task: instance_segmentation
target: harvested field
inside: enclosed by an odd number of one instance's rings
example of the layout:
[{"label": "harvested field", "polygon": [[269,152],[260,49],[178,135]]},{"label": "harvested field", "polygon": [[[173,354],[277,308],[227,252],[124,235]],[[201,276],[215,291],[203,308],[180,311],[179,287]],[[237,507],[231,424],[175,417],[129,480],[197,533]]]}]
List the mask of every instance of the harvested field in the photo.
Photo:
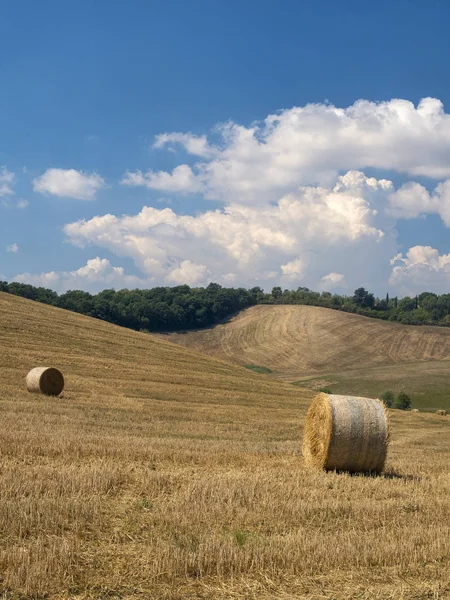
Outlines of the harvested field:
[{"label": "harvested field", "polygon": [[[447,598],[450,594],[450,524],[448,516],[450,441],[450,420],[435,415],[391,412],[391,446],[384,476],[375,478],[327,473],[306,468],[300,453],[303,422],[312,393],[150,336],[0,293],[1,428],[0,433],[0,591],[8,600],[43,597],[55,600],[64,598],[221,599],[392,599]],[[28,371],[35,364],[52,364],[64,373],[66,384],[61,399],[29,394],[23,382]]]},{"label": "harvested field", "polygon": [[256,306],[242,312],[228,323],[208,329],[185,333],[174,333],[161,337],[237,364],[245,365],[261,372],[267,372],[269,377],[310,386],[314,389],[330,388],[333,393],[375,397],[386,389],[405,390],[412,398],[414,407],[433,411],[441,407],[450,410],[450,328],[405,326],[323,308],[306,306],[277,306]]},{"label": "harvested field", "polygon": [[212,328],[192,332],[169,334],[168,339],[186,347],[197,349],[238,364],[264,366],[286,378],[325,372],[336,372],[344,370],[431,360],[450,359],[450,328],[406,326],[324,308],[308,306],[260,305],[243,311],[229,322]]}]

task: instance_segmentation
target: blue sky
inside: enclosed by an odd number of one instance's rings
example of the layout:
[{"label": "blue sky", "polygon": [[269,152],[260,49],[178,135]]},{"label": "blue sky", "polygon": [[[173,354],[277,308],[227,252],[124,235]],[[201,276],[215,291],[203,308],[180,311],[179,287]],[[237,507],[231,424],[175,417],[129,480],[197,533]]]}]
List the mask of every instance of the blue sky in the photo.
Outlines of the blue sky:
[{"label": "blue sky", "polygon": [[229,1],[30,2],[4,2],[0,30],[3,82],[0,106],[0,254],[0,277],[63,290],[77,288],[97,291],[106,287],[146,287],[184,283],[201,286],[213,280],[225,285],[307,287],[349,293],[362,284],[379,293],[450,292],[450,141],[448,66],[450,5],[443,1],[398,0],[394,2],[326,1],[305,2]]}]

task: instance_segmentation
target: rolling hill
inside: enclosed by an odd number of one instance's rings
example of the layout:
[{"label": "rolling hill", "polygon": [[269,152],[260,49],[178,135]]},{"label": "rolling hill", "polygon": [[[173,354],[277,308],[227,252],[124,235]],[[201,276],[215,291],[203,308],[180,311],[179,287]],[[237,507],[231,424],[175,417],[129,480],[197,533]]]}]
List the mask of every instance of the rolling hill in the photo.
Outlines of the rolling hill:
[{"label": "rolling hill", "polygon": [[193,332],[170,334],[170,340],[189,348],[193,348],[238,364],[263,365],[279,373],[294,376],[345,370],[352,368],[382,366],[415,361],[450,359],[450,329],[400,325],[324,308],[309,306],[259,305],[243,311],[229,322],[212,328]]},{"label": "rolling hill", "polygon": [[401,325],[319,307],[305,306],[261,306],[246,309],[229,322],[212,328],[192,332],[171,334],[166,338],[187,348],[195,349],[239,365],[255,365],[271,369],[273,377],[316,388],[329,387],[333,392],[375,396],[385,389],[406,389],[412,396],[415,407],[427,409],[450,408],[450,340],[450,329]]},{"label": "rolling hill", "polygon": [[[450,420],[432,415],[392,412],[392,444],[385,476],[376,478],[310,471],[304,467],[300,451],[302,424],[312,393],[157,338],[5,294],[0,294],[0,455],[0,595],[11,600],[33,598],[92,600],[100,598],[211,599],[344,598],[348,599],[442,597],[449,591],[450,526],[446,520],[450,450]],[[30,367],[49,364],[64,371],[67,386],[59,399],[26,393],[24,378]]]}]

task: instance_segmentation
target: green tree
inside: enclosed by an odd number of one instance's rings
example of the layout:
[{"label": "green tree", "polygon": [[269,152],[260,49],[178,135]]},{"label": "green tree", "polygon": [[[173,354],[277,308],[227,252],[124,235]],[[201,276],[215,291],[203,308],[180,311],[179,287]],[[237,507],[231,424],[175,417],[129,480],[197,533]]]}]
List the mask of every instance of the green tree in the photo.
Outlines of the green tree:
[{"label": "green tree", "polygon": [[395,397],[394,393],[390,390],[387,390],[380,394],[380,398],[388,408],[392,407],[394,403]]},{"label": "green tree", "polygon": [[407,295],[406,297],[405,297],[398,301],[398,309],[403,312],[406,311],[406,312],[415,310],[416,306],[416,301]]},{"label": "green tree", "polygon": [[275,301],[279,300],[282,296],[283,292],[282,293],[282,288],[278,286],[277,286],[273,288],[271,293],[274,300]]},{"label": "green tree", "polygon": [[375,301],[374,295],[369,292],[362,287],[355,290],[353,297],[353,303],[362,308],[373,308]]},{"label": "green tree", "polygon": [[393,407],[394,408],[402,410],[409,410],[411,406],[411,401],[410,397],[404,392],[402,391],[397,394],[397,395],[394,402]]}]

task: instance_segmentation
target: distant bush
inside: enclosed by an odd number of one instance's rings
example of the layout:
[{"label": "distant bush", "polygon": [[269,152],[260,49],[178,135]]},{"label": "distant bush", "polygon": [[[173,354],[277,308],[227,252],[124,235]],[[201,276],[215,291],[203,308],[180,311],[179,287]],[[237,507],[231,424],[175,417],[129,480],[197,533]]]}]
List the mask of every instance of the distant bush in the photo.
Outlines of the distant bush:
[{"label": "distant bush", "polygon": [[411,406],[411,400],[410,398],[405,392],[401,391],[396,396],[393,404],[393,408],[394,408],[402,410],[409,410]]},{"label": "distant bush", "polygon": [[269,368],[263,366],[251,365],[244,365],[244,367],[255,372],[260,373],[267,374],[272,373],[272,370]]},{"label": "distant bush", "polygon": [[332,393],[331,389],[327,388],[323,387],[325,388],[320,388],[319,391],[320,392],[328,394],[332,394]]},{"label": "distant bush", "polygon": [[386,390],[380,394],[380,398],[388,408],[392,408],[394,403],[395,397],[394,393],[390,390]]}]

